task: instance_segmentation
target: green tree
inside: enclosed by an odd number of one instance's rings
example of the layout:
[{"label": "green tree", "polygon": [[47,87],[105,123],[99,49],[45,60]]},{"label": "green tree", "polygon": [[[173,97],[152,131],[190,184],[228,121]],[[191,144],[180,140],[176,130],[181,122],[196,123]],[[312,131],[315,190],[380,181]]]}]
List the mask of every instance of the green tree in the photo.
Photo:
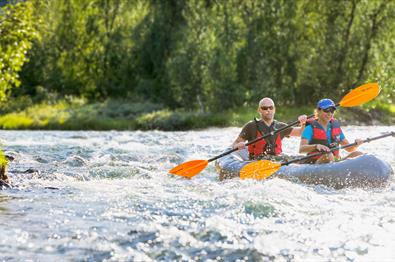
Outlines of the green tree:
[{"label": "green tree", "polygon": [[133,47],[137,44],[132,39],[137,27],[145,17],[149,6],[145,1],[93,0],[49,1],[31,0],[35,7],[35,16],[44,18],[38,28],[43,40],[35,42],[31,57],[31,62],[25,68],[23,75],[26,86],[42,86],[50,92],[54,92],[60,95],[76,95],[83,96],[93,99],[101,99],[114,96],[123,96],[127,93],[133,93],[134,79],[133,65],[134,61]]},{"label": "green tree", "polygon": [[245,43],[239,54],[238,65],[238,70],[240,78],[248,93],[248,97],[249,101],[256,103],[257,100],[264,96],[270,96],[277,100],[279,104],[294,102],[295,96],[293,92],[297,78],[297,74],[295,66],[297,57],[296,42],[296,34],[294,22],[296,14],[296,5],[294,1],[279,1],[266,0],[262,1],[244,1],[241,7],[242,15],[243,20],[246,26]]},{"label": "green tree", "polygon": [[[377,65],[385,61],[389,61],[392,54],[386,58],[380,55],[380,50],[371,47],[378,45],[387,46],[391,43],[390,37],[393,33],[394,18],[391,11],[394,2],[382,0],[372,1],[353,0],[349,1],[298,1],[298,14],[296,23],[298,28],[298,48],[299,58],[297,63],[298,75],[296,86],[297,98],[297,104],[314,101],[323,96],[334,97],[339,97],[351,88],[368,81],[379,81],[379,76],[373,72],[378,70]],[[380,56],[380,61],[376,60]]]},{"label": "green tree", "polygon": [[28,60],[27,53],[31,47],[31,42],[37,35],[33,27],[32,10],[31,3],[27,2],[22,3],[18,3],[14,5],[8,4],[0,10],[0,100],[4,100],[10,92],[12,88],[20,86],[19,73],[22,69],[22,67]]},{"label": "green tree", "polygon": [[[369,81],[379,81],[384,90],[379,99],[393,100],[395,79],[390,72],[394,71],[394,44],[395,28],[394,1],[342,0],[321,1],[301,0],[231,0],[227,1],[175,0],[164,1],[154,0],[69,0],[50,1],[28,0],[21,6],[31,6],[25,19],[37,21],[34,25],[41,37],[36,39],[29,54],[30,61],[23,66],[26,56],[13,56],[17,61],[11,75],[21,70],[22,91],[34,95],[34,86],[63,96],[68,94],[87,97],[93,100],[114,97],[127,97],[133,100],[147,100],[174,108],[208,111],[220,111],[248,104],[255,104],[262,96],[271,96],[280,104],[311,104],[323,96],[340,97],[351,88]],[[5,47],[14,41],[2,41],[2,51],[0,55],[8,58],[2,60],[2,73],[12,60]],[[9,92],[9,87],[18,84],[18,79],[8,76],[2,80],[3,94]],[[12,22],[7,27],[19,27],[18,23]],[[2,21],[7,17],[3,10]],[[24,30],[29,34],[35,30]],[[20,48],[20,54],[26,53]],[[7,39],[1,34],[0,39]]]}]

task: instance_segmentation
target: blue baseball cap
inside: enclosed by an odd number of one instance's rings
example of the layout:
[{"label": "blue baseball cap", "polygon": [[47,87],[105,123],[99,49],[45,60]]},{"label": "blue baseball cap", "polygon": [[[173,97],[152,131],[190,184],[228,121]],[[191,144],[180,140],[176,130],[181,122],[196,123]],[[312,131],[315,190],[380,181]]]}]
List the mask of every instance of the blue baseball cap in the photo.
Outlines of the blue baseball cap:
[{"label": "blue baseball cap", "polygon": [[324,98],[326,99],[323,99],[319,100],[317,104],[317,108],[324,109],[326,109],[332,107],[336,109],[336,106],[334,102],[330,99]]}]

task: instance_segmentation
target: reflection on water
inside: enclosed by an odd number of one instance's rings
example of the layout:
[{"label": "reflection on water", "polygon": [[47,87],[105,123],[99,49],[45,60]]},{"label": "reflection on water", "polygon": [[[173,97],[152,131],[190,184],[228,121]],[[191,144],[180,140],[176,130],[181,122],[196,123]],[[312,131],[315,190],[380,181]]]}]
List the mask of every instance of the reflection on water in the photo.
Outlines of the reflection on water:
[{"label": "reflection on water", "polygon": [[[16,187],[0,191],[0,259],[5,260],[22,260],[31,259],[37,261],[82,260],[94,261],[207,260],[239,261],[246,260],[268,261],[273,260],[393,260],[395,256],[395,183],[393,178],[388,187],[379,189],[348,189],[336,190],[320,186],[305,185],[276,178],[263,181],[241,181],[237,179],[219,182],[212,163],[200,174],[190,180],[168,175],[167,170],[187,160],[206,159],[221,153],[237,136],[239,127],[185,132],[67,132],[1,131],[0,136],[5,146],[5,151],[16,159],[9,166],[11,181]],[[394,138],[386,138],[361,146],[361,150],[372,153],[385,160],[395,167],[395,155]],[[355,139],[376,136],[383,132],[393,131],[395,127],[347,127],[343,129],[351,142]],[[299,142],[297,138],[284,139],[285,154],[295,155]]]}]

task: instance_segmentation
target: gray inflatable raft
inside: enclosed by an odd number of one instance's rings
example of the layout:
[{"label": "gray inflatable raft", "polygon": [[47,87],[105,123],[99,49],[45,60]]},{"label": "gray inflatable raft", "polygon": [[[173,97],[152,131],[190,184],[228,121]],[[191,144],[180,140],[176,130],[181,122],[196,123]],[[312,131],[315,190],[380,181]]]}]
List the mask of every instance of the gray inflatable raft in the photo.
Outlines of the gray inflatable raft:
[{"label": "gray inflatable raft", "polygon": [[[386,184],[393,173],[391,166],[386,162],[373,155],[367,154],[355,158],[328,164],[292,164],[283,166],[271,177],[278,177],[293,181],[309,184],[319,184],[329,186],[337,189],[347,187],[380,187]],[[241,150],[225,156],[216,161],[216,167],[221,180],[229,178],[239,177],[239,171],[247,164],[252,162],[248,160],[248,155],[247,150]]]}]

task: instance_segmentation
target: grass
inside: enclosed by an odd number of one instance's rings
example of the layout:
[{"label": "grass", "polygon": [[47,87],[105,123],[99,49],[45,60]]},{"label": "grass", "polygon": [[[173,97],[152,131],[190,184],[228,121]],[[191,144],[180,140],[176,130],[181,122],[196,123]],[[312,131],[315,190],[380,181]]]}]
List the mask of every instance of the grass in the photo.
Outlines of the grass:
[{"label": "grass", "polygon": [[[147,130],[155,129],[164,130],[186,130],[212,127],[241,126],[258,115],[255,107],[245,107],[218,113],[213,113],[177,110],[173,112],[161,105],[147,102],[132,103],[126,100],[108,100],[102,103],[88,103],[82,99],[69,99],[51,103],[31,104],[20,110],[3,114],[0,118],[0,129],[34,129],[57,130]],[[395,106],[391,104],[381,104],[377,102],[369,107],[359,107],[347,109],[340,108],[337,117],[347,123],[352,124],[393,124],[395,117]],[[276,119],[286,122],[294,121],[300,114],[311,114],[314,106],[282,106],[277,108]]]}]

